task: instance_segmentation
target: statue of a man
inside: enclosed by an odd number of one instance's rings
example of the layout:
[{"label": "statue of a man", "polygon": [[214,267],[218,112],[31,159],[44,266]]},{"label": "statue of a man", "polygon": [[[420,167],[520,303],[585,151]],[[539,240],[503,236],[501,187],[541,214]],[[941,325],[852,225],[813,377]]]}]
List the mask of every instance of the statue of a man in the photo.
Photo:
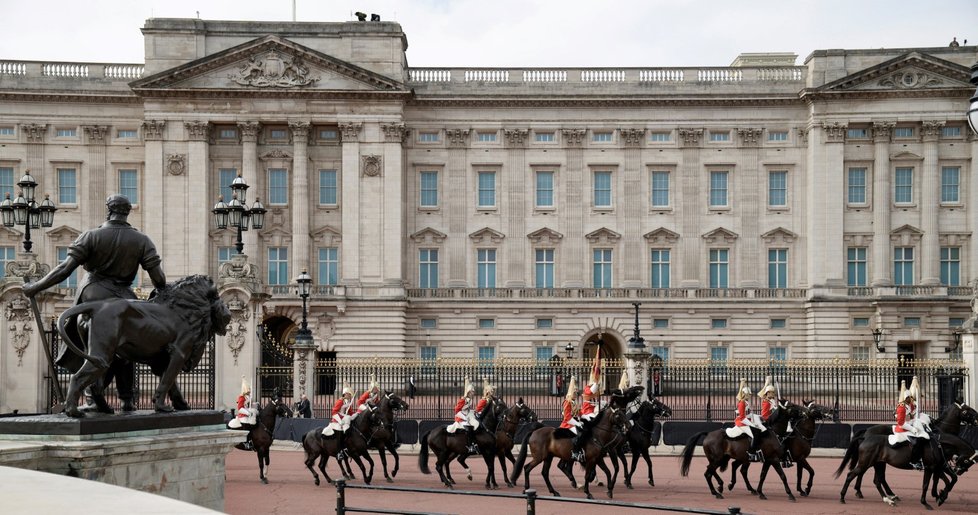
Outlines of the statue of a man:
[{"label": "statue of a man", "polygon": [[[37,282],[26,284],[23,288],[24,294],[30,297],[67,279],[78,266],[83,266],[87,273],[77,290],[75,305],[85,302],[115,298],[137,299],[131,286],[141,266],[147,273],[158,291],[166,287],[166,280],[156,248],[150,238],[131,226],[127,221],[132,205],[126,196],[112,195],[106,200],[107,212],[106,222],[99,227],[85,232],[76,239],[68,249],[68,257]],[[123,411],[134,411],[134,363],[116,356],[102,382],[92,388],[92,397],[99,412],[113,412],[105,400],[102,389],[115,377]],[[55,362],[75,374],[84,363],[84,359],[63,346]],[[66,331],[77,331],[82,342],[87,339],[87,320],[73,320],[66,323]]]}]

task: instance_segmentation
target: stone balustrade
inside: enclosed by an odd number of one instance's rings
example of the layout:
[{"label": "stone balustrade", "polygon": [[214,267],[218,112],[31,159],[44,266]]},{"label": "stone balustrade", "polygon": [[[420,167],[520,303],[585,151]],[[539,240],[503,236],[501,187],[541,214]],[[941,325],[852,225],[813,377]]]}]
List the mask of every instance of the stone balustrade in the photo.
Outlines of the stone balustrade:
[{"label": "stone balustrade", "polygon": [[672,83],[695,82],[718,83],[734,82],[739,83],[761,83],[784,82],[803,84],[806,78],[807,68],[802,66],[785,67],[731,67],[675,68],[562,69],[546,68],[534,69],[512,68],[484,68],[478,69],[456,68],[412,68],[408,71],[409,83],[416,84],[453,82],[508,83],[516,82],[529,83],[617,83]]},{"label": "stone balustrade", "polygon": [[0,75],[7,76],[19,76],[27,78],[48,77],[62,79],[103,79],[128,82],[142,77],[145,68],[142,64],[120,63],[93,63],[59,62],[27,61],[1,60],[0,65]]}]

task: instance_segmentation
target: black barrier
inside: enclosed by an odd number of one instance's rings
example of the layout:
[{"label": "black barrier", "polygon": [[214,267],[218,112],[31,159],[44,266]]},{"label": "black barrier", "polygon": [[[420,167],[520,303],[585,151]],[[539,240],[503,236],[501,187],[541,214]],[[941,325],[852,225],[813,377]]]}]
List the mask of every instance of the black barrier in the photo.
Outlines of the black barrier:
[{"label": "black barrier", "polygon": [[397,443],[408,445],[413,445],[419,443],[419,425],[418,421],[401,419],[396,421]]},{"label": "black barrier", "polygon": [[682,422],[666,421],[663,425],[662,433],[663,435],[663,443],[666,445],[685,445],[691,436],[702,431],[712,431],[723,427],[723,424],[716,422]]},{"label": "black barrier", "polygon": [[816,430],[812,445],[815,448],[838,448],[843,449],[847,448],[853,428],[850,424],[834,423],[820,423],[816,422]]}]

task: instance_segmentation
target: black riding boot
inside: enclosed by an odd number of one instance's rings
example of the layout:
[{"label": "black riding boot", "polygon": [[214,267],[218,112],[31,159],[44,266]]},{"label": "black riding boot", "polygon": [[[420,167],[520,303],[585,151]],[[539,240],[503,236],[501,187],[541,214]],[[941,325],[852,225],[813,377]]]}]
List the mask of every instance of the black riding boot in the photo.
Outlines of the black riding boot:
[{"label": "black riding boot", "polygon": [[912,445],[910,460],[910,464],[914,470],[922,471],[924,468],[922,461],[923,446],[930,443],[921,438],[916,438]]},{"label": "black riding boot", "polygon": [[467,449],[469,454],[479,454],[479,449],[475,435],[475,429],[470,426],[466,426],[467,442]]},{"label": "black riding boot", "polygon": [[759,450],[760,442],[760,438],[761,434],[756,432],[753,428],[750,428],[752,436],[750,444],[748,451],[748,457],[751,462],[759,462],[763,461],[763,457],[761,452]]},{"label": "black riding boot", "polygon": [[336,459],[339,461],[347,458],[347,454],[345,442],[344,434],[340,432],[337,433],[337,452]]},{"label": "black riding boot", "polygon": [[584,428],[581,428],[576,436],[572,439],[572,451],[571,456],[572,460],[579,462],[583,465],[585,462],[585,454],[583,450],[583,447],[586,441],[585,432]]}]

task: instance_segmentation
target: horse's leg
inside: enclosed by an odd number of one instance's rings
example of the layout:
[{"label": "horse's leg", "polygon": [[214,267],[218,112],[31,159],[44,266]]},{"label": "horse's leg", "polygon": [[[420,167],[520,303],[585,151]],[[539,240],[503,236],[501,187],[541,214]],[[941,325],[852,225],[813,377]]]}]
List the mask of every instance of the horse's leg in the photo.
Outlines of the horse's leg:
[{"label": "horse's leg", "polygon": [[265,475],[265,463],[262,454],[261,450],[258,450],[256,446],[256,454],[258,459],[260,480],[264,484],[268,483],[267,479]]},{"label": "horse's leg", "polygon": [[920,499],[920,503],[928,510],[934,509],[928,504],[927,499],[928,486],[929,486],[933,472],[930,467],[925,467],[923,476],[922,490]]},{"label": "horse's leg", "polygon": [[754,489],[750,482],[748,474],[749,467],[749,463],[741,463],[741,476],[743,479],[745,487],[749,493],[753,495],[757,495],[757,490]]},{"label": "horse's leg", "polygon": [[482,456],[486,464],[487,470],[487,474],[485,482],[486,488],[490,490],[499,488],[495,478],[495,457],[486,451]]},{"label": "horse's leg", "polygon": [[[731,478],[729,483],[727,487],[728,491],[732,491],[736,483],[736,479],[737,471],[741,468],[739,460],[734,462],[731,468]],[[746,467],[743,468],[746,469]]]},{"label": "horse's leg", "polygon": [[807,457],[806,457],[799,461],[799,488],[800,486],[801,474],[800,472],[803,467],[808,473],[808,479],[806,487],[802,495],[807,497],[810,493],[813,485],[814,474],[814,470],[810,463],[807,461]]},{"label": "horse's leg", "polygon": [[326,467],[328,460],[330,456],[324,449],[320,455],[319,468],[327,483],[328,484],[333,484],[333,481],[326,471]]},{"label": "horse's leg", "polygon": [[[650,486],[655,486],[653,474],[653,467],[652,462],[648,448],[643,449],[641,454],[647,465],[648,471],[648,482]],[[634,468],[634,462],[633,464],[633,470]]]},{"label": "horse's leg", "polygon": [[[366,472],[364,478],[365,484],[369,484],[371,483],[374,471],[374,463],[373,459],[369,455],[368,449],[364,448],[362,453],[362,457],[366,460],[369,466],[369,472]],[[360,464],[360,460],[358,458],[357,463]],[[361,469],[363,473],[363,468],[361,465]]]},{"label": "horse's leg", "polygon": [[615,463],[615,468],[616,470],[614,478],[611,473],[605,464],[603,459],[599,458],[598,457],[597,464],[605,473],[608,481],[608,485],[607,494],[609,498],[613,498],[613,491],[616,478],[617,474],[617,463]]},{"label": "horse's leg", "polygon": [[316,459],[316,455],[307,451],[306,453],[306,457],[304,461],[305,466],[307,467],[312,474],[314,478],[315,485],[318,486],[320,485],[320,479],[318,475],[313,467],[315,463]]},{"label": "horse's leg", "polygon": [[507,468],[507,460],[506,453],[511,451],[504,450],[496,455],[501,467],[503,477],[507,487],[511,488],[515,486],[510,480],[509,474]]},{"label": "horse's leg", "polygon": [[768,472],[771,465],[765,461],[762,466],[762,468],[758,482],[757,493],[758,497],[762,500],[766,500],[767,498],[763,491],[763,486]]},{"label": "horse's leg", "polygon": [[858,499],[862,499],[865,497],[861,491],[861,485],[865,472],[860,474],[856,478],[854,488],[854,494]]},{"label": "horse's leg", "polygon": [[[543,461],[542,475],[549,492],[555,497],[559,497],[560,495],[554,488],[550,480],[549,474],[553,459],[548,450],[548,455]],[[528,468],[523,469],[527,472],[527,477],[526,488],[529,488],[528,477]],[[528,467],[535,466],[537,460],[526,466]]]},{"label": "horse's leg", "polygon": [[468,456],[466,453],[462,453],[457,456],[456,460],[463,468],[466,471],[468,480],[471,481],[473,480],[473,475],[471,469],[467,465],[466,461]]},{"label": "horse's leg", "polygon": [[[712,461],[708,464],[704,474],[704,476],[707,482],[712,495],[713,495],[718,499],[722,499],[723,497],[722,493],[715,488],[713,481],[714,477],[717,477],[716,472],[716,467]],[[722,488],[722,478],[720,482]]]},{"label": "horse's leg", "polygon": [[578,489],[578,485],[575,478],[573,474],[573,462],[561,460],[558,463],[558,469],[562,471],[569,480],[573,489]]},{"label": "horse's leg", "polygon": [[896,502],[900,501],[900,498],[892,490],[888,484],[886,477],[886,468],[885,464],[881,463],[877,466],[878,470],[874,469],[874,475],[878,475],[882,486],[886,496]]},{"label": "horse's leg", "polygon": [[392,478],[396,476],[399,469],[399,456],[397,452],[395,447],[395,443],[393,440],[389,440],[386,445],[387,445],[387,449],[394,458],[394,465],[393,469],[391,473]]},{"label": "horse's leg", "polygon": [[[641,454],[640,451],[633,450],[632,455],[631,465],[629,466],[626,462],[625,473],[625,483],[626,488],[632,489],[631,479],[637,466],[637,462]],[[651,467],[649,467],[649,473],[651,477]]]},{"label": "horse's leg", "polygon": [[386,455],[385,449],[384,445],[376,447],[379,454],[385,479],[388,482],[392,482],[392,480],[388,473]]},{"label": "horse's leg", "polygon": [[[938,501],[938,506],[941,506],[947,499],[950,492],[953,488],[957,481],[958,476],[952,468],[945,469],[950,479],[949,481],[942,471],[940,474],[940,479],[944,480],[945,486],[939,495],[935,496]],[[934,491],[936,492],[938,476],[935,472],[934,485]]]},{"label": "horse's leg", "polygon": [[795,502],[795,498],[790,488],[786,475],[783,470],[780,463],[776,462],[772,464],[775,471],[778,475],[782,482],[787,495],[792,502]]}]

